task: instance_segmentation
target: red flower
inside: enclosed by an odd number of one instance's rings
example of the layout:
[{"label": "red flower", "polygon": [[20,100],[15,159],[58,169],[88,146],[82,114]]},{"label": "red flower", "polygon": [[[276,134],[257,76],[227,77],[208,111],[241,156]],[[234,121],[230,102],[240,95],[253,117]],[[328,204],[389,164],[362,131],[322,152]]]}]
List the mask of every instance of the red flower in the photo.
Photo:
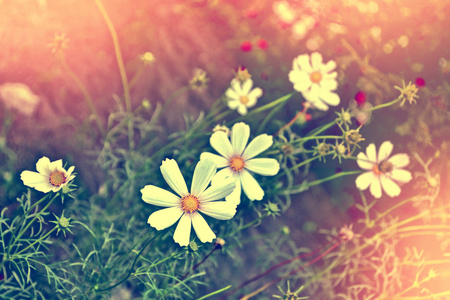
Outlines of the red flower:
[{"label": "red flower", "polygon": [[242,42],[240,46],[241,50],[241,51],[246,52],[248,52],[252,50],[252,43],[249,41],[246,41]]},{"label": "red flower", "polygon": [[307,113],[306,112],[305,117],[306,121],[310,121],[312,118],[311,114]]},{"label": "red flower", "polygon": [[360,91],[357,92],[354,98],[356,102],[359,105],[357,106],[362,106],[366,101],[366,94],[365,92],[360,90]]},{"label": "red flower", "polygon": [[426,85],[425,80],[421,77],[419,77],[415,79],[415,84],[420,88],[425,87]]},{"label": "red flower", "polygon": [[269,44],[266,40],[262,39],[260,39],[257,41],[257,45],[260,49],[265,50],[268,48]]}]

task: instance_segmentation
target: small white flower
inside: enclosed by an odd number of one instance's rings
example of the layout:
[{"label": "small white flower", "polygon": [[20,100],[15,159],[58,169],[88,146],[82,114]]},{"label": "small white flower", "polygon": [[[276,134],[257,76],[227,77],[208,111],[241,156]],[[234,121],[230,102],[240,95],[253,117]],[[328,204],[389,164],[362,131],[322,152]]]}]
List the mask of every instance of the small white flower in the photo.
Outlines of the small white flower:
[{"label": "small white flower", "polygon": [[366,190],[370,185],[370,193],[376,198],[380,198],[382,193],[382,188],[389,197],[399,196],[401,190],[395,181],[402,183],[407,183],[413,178],[410,172],[401,168],[408,166],[410,160],[408,155],[404,153],[397,154],[389,158],[389,156],[393,149],[393,145],[390,141],[386,141],[381,144],[377,157],[375,144],[370,144],[366,150],[366,154],[360,152],[357,157],[357,162],[359,167],[367,171],[357,177],[356,182],[356,186],[361,190]]},{"label": "small white flower", "polygon": [[150,204],[167,208],[152,213],[148,219],[150,225],[158,230],[162,230],[169,227],[179,220],[173,237],[175,242],[182,246],[187,246],[190,241],[190,237],[191,227],[193,226],[196,234],[201,242],[211,242],[216,236],[199,212],[220,220],[227,220],[232,218],[236,212],[236,205],[225,201],[215,201],[223,198],[229,195],[235,187],[234,181],[230,179],[207,187],[217,170],[215,163],[210,160],[203,160],[198,163],[194,171],[190,193],[188,191],[186,183],[175,160],[171,159],[166,159],[162,164],[160,168],[162,175],[169,186],[175,191],[177,195],[153,185],[148,185],[141,189],[142,197],[143,201]]},{"label": "small white flower", "polygon": [[43,156],[36,164],[36,168],[38,172],[28,171],[23,171],[21,174],[21,178],[24,184],[37,190],[46,193],[51,192],[49,191],[57,192],[64,187],[76,176],[71,174],[75,168],[74,166],[70,167],[67,171],[63,168],[62,160],[58,160],[51,163],[48,157]]},{"label": "small white flower", "polygon": [[323,59],[321,53],[315,52],[310,56],[306,54],[300,55],[293,60],[293,68],[289,74],[289,80],[294,84],[294,89],[302,93],[303,97],[309,102],[313,104],[317,109],[326,111],[328,109],[328,105],[335,106],[340,103],[340,97],[333,91],[337,89],[338,84],[336,80],[337,72],[333,71],[336,67],[336,61],[330,60],[325,64],[321,63]]},{"label": "small white flower", "polygon": [[253,83],[252,79],[249,78],[242,82],[234,78],[231,82],[231,87],[224,93],[228,99],[228,107],[231,109],[237,109],[238,113],[242,115],[246,115],[249,108],[253,107],[256,103],[258,98],[261,97],[263,92],[261,88],[256,88],[252,89]]},{"label": "small white flower", "polygon": [[253,158],[267,149],[273,144],[273,137],[266,134],[262,134],[256,137],[247,145],[250,134],[250,127],[246,124],[241,122],[234,125],[231,131],[231,143],[225,132],[215,132],[210,139],[210,144],[220,155],[207,152],[203,152],[200,157],[201,160],[210,159],[216,163],[218,168],[225,168],[216,173],[213,182],[220,182],[228,177],[233,177],[236,183],[236,188],[230,195],[226,197],[226,200],[238,204],[240,203],[241,189],[243,189],[245,193],[250,200],[263,200],[264,192],[258,183],[254,178],[249,171],[266,176],[272,176],[277,174],[280,168],[278,161],[272,158]]}]

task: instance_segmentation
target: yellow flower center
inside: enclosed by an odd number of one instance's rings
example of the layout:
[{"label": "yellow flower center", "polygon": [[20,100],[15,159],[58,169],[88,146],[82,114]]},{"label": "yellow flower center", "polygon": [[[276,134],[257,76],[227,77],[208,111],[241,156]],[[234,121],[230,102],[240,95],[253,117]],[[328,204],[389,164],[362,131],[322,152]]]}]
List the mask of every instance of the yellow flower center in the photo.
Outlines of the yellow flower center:
[{"label": "yellow flower center", "polygon": [[200,203],[197,197],[193,195],[189,194],[188,195],[182,198],[181,201],[181,207],[184,211],[188,213],[192,213],[198,210],[200,205]]},{"label": "yellow flower center", "polygon": [[238,156],[234,156],[236,157],[231,158],[229,164],[229,165],[233,171],[238,172],[240,172],[245,167],[245,163],[242,157]]},{"label": "yellow flower center", "polygon": [[64,183],[66,182],[66,178],[64,173],[59,171],[55,171],[50,174],[50,183],[54,186],[60,186]]},{"label": "yellow flower center", "polygon": [[373,172],[377,175],[388,173],[392,171],[393,169],[393,164],[389,162],[385,161],[382,161],[380,164],[376,165],[374,165],[373,170]]},{"label": "yellow flower center", "polygon": [[240,100],[241,104],[246,105],[249,101],[249,100],[248,96],[244,95],[242,96],[240,96]]},{"label": "yellow flower center", "polygon": [[310,76],[310,80],[314,83],[318,83],[320,82],[322,78],[322,74],[320,72],[316,71],[314,71]]}]

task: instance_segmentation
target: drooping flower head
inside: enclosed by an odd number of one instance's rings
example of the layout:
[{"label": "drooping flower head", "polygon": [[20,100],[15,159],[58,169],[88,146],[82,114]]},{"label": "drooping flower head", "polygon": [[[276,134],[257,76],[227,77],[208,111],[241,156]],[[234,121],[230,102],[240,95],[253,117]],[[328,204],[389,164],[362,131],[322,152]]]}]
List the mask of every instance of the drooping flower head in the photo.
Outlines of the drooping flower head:
[{"label": "drooping flower head", "polygon": [[261,88],[256,88],[252,89],[253,85],[253,82],[251,78],[249,78],[242,82],[234,78],[231,82],[231,86],[225,93],[228,100],[228,107],[231,109],[237,109],[238,113],[242,115],[246,115],[249,108],[253,107],[256,103],[258,98],[261,97],[263,92]]},{"label": "drooping flower head", "polygon": [[365,153],[362,152],[358,154],[357,159],[358,166],[367,171],[357,177],[356,182],[356,186],[361,190],[366,190],[370,185],[370,193],[376,198],[380,198],[382,194],[382,190],[391,197],[399,196],[401,190],[396,182],[403,183],[407,183],[413,178],[409,171],[402,169],[409,164],[409,156],[404,153],[393,155],[390,159],[389,157],[393,149],[393,145],[390,141],[386,141],[381,144],[378,155],[377,156],[375,144],[370,144],[367,148]]},{"label": "drooping flower head", "polygon": [[273,143],[273,137],[266,134],[262,134],[256,137],[247,145],[250,134],[250,126],[241,122],[234,125],[231,131],[231,142],[225,132],[217,132],[213,133],[210,139],[210,144],[220,155],[207,152],[203,152],[200,157],[201,160],[210,159],[216,163],[218,168],[223,168],[213,177],[213,182],[220,182],[228,177],[233,178],[236,183],[236,187],[231,195],[226,197],[226,200],[238,204],[240,203],[241,191],[242,189],[250,200],[262,200],[264,193],[261,187],[250,172],[266,176],[272,176],[277,174],[280,168],[278,161],[272,158],[253,158],[269,148]]},{"label": "drooping flower head", "polygon": [[198,163],[194,171],[190,192],[188,191],[186,183],[176,161],[172,159],[167,159],[162,162],[160,169],[163,176],[168,185],[175,191],[176,195],[168,191],[153,185],[146,185],[141,191],[143,201],[150,204],[167,208],[152,213],[148,219],[150,225],[158,230],[162,230],[171,226],[179,220],[173,237],[175,242],[182,246],[187,246],[190,241],[190,235],[192,225],[196,234],[201,242],[211,242],[216,236],[204,219],[200,212],[214,218],[221,220],[227,220],[232,218],[236,212],[236,205],[232,203],[224,201],[216,201],[229,195],[235,188],[235,180],[229,179],[213,184],[207,188],[217,170],[215,163],[210,160],[203,160]]},{"label": "drooping flower head", "polygon": [[36,168],[38,172],[30,171],[23,171],[21,174],[21,178],[24,184],[37,190],[46,193],[51,192],[49,191],[58,192],[62,188],[68,185],[69,182],[76,176],[71,174],[75,168],[74,166],[70,167],[67,171],[63,168],[62,160],[58,160],[51,163],[48,157],[43,156],[36,164]]},{"label": "drooping flower head", "polygon": [[191,89],[196,90],[201,90],[206,89],[209,81],[209,79],[207,76],[207,72],[201,69],[197,68],[195,69],[194,70],[194,74],[193,78],[189,81],[189,86],[190,84]]},{"label": "drooping flower head", "polygon": [[335,61],[330,60],[325,65],[322,61],[323,59],[321,53],[315,52],[310,56],[306,54],[300,55],[293,60],[293,67],[289,74],[289,80],[294,84],[294,89],[302,93],[303,97],[315,107],[320,110],[328,111],[328,105],[335,106],[340,103],[340,97],[334,92],[339,84],[336,82],[337,72],[333,71],[336,67]]}]

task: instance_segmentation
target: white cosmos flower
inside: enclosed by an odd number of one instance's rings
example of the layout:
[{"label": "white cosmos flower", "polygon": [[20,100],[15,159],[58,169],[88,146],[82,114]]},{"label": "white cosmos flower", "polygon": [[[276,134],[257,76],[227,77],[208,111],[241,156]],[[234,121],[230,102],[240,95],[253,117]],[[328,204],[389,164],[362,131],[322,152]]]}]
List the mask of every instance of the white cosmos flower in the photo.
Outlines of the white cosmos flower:
[{"label": "white cosmos flower", "polygon": [[36,168],[38,172],[28,171],[23,171],[21,174],[21,178],[24,184],[37,190],[46,193],[51,192],[49,191],[57,192],[66,185],[76,176],[71,174],[75,168],[74,166],[70,167],[67,171],[63,168],[62,160],[58,160],[51,163],[48,157],[43,156],[36,164]]},{"label": "white cosmos flower", "polygon": [[247,115],[248,109],[252,107],[256,104],[257,100],[263,93],[261,88],[256,88],[252,89],[253,83],[252,79],[249,78],[242,82],[235,78],[231,82],[231,87],[224,93],[228,99],[228,107],[231,109],[237,109],[238,113],[242,115]]},{"label": "white cosmos flower", "polygon": [[253,158],[267,149],[273,144],[273,137],[266,134],[262,134],[256,137],[247,145],[250,134],[250,127],[246,124],[241,122],[234,125],[231,131],[231,143],[225,132],[217,132],[213,133],[210,139],[210,144],[220,155],[207,152],[203,152],[200,157],[201,160],[207,159],[211,159],[216,163],[218,168],[224,168],[217,173],[213,179],[213,182],[219,182],[228,177],[234,178],[236,182],[236,187],[232,194],[231,193],[225,200],[238,204],[240,203],[241,189],[243,189],[245,193],[250,200],[263,200],[264,192],[258,183],[254,178],[249,171],[266,176],[272,176],[277,174],[280,168],[278,161],[272,158]]},{"label": "white cosmos flower", "polygon": [[409,182],[412,178],[412,176],[410,172],[401,168],[408,166],[410,160],[408,155],[404,153],[393,155],[390,159],[389,157],[393,149],[393,145],[390,141],[386,141],[381,144],[377,157],[375,144],[370,144],[366,150],[366,154],[361,152],[357,157],[357,163],[361,169],[367,170],[356,178],[356,186],[361,190],[366,190],[370,185],[370,193],[376,198],[381,198],[382,190],[391,197],[399,196],[401,190],[396,182],[403,183]]},{"label": "white cosmos flower", "polygon": [[230,179],[207,187],[217,170],[215,163],[210,160],[200,161],[195,168],[190,192],[188,191],[186,183],[175,160],[171,159],[167,159],[162,162],[160,169],[163,176],[168,185],[175,191],[177,195],[153,185],[148,185],[141,189],[142,197],[143,201],[153,205],[167,207],[167,208],[152,213],[148,219],[150,225],[158,230],[162,230],[169,227],[179,220],[173,237],[175,242],[182,246],[187,246],[190,241],[191,226],[193,226],[196,234],[201,242],[211,242],[216,236],[199,212],[220,220],[227,220],[232,218],[236,212],[236,205],[225,201],[216,201],[229,195],[235,187],[234,181]]},{"label": "white cosmos flower", "polygon": [[336,82],[337,72],[333,71],[336,67],[336,62],[332,60],[328,61],[325,65],[322,61],[323,59],[321,53],[315,52],[310,56],[306,54],[300,55],[293,60],[293,67],[289,74],[289,80],[294,84],[294,89],[302,93],[303,97],[309,102],[313,104],[317,109],[326,111],[328,109],[328,105],[335,106],[340,103],[340,97],[334,92],[339,84]]}]

